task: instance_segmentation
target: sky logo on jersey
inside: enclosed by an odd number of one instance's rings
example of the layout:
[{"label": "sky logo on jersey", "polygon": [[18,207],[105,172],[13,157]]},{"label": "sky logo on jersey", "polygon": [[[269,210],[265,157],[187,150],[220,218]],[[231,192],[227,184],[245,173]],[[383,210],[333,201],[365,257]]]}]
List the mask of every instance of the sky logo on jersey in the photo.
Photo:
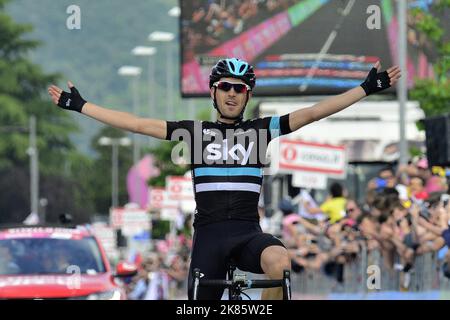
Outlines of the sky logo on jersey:
[{"label": "sky logo on jersey", "polygon": [[[270,121],[270,125],[265,128],[257,127],[259,128],[229,128],[222,130],[215,128],[203,128],[202,122],[193,122],[191,129],[179,128],[173,130],[170,136],[171,141],[182,141],[172,148],[171,156],[173,163],[187,165],[187,164],[204,165],[221,165],[226,164],[262,167],[268,168],[273,161],[271,157],[266,154],[269,148],[269,143],[279,136],[279,117],[274,117]],[[273,149],[276,150],[278,143],[274,142]]]},{"label": "sky logo on jersey", "polygon": [[[206,150],[209,154],[206,157],[207,159],[212,161],[221,160],[227,161],[229,156],[234,160],[241,161],[241,165],[246,165],[251,154],[254,145],[254,141],[249,143],[248,150],[243,145],[239,144],[234,145],[231,149],[228,150],[228,139],[224,139],[222,144],[214,143],[207,145]],[[242,162],[241,159],[241,155],[242,157]]]}]

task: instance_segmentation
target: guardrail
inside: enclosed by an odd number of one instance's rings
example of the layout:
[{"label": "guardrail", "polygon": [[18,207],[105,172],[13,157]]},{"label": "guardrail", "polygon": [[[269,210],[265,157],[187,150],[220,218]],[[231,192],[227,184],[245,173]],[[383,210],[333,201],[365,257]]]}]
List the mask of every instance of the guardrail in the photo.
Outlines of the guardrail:
[{"label": "guardrail", "polygon": [[[327,276],[323,270],[311,270],[306,269],[299,273],[292,273],[292,289],[294,294],[299,295],[322,296],[334,293],[370,293],[387,291],[402,292],[450,291],[450,280],[443,275],[442,268],[442,261],[438,259],[438,253],[429,253],[416,257],[414,263],[413,268],[407,273],[387,267],[384,263],[381,253],[377,250],[368,251],[364,246],[361,251],[354,260],[343,265],[342,281],[338,281],[336,276]],[[380,276],[375,282],[371,281]],[[394,261],[399,261],[396,256]]]},{"label": "guardrail", "polygon": [[[414,266],[409,272],[409,280],[405,280],[405,273],[386,266],[379,250],[368,251],[363,245],[360,253],[350,262],[343,265],[343,273],[342,282],[338,282],[336,275],[328,277],[323,270],[305,269],[299,273],[291,272],[293,299],[316,299],[337,298],[360,299],[372,294],[380,293],[378,298],[390,299],[392,296],[385,296],[381,293],[411,293],[413,295],[400,295],[395,297],[409,299],[429,299],[450,298],[450,280],[443,275],[442,268],[442,261],[438,259],[438,253],[429,253],[415,257]],[[183,281],[176,289],[172,287],[170,299],[186,299],[187,281]],[[368,285],[368,280],[373,279],[373,269],[377,269],[379,276],[379,288]],[[255,290],[253,298],[258,299],[260,292]],[[434,292],[430,295],[415,295],[415,293],[425,293]],[[260,276],[252,274],[252,278],[256,279]],[[404,281],[409,282],[406,289]],[[395,262],[399,261],[398,257],[394,257]]]}]

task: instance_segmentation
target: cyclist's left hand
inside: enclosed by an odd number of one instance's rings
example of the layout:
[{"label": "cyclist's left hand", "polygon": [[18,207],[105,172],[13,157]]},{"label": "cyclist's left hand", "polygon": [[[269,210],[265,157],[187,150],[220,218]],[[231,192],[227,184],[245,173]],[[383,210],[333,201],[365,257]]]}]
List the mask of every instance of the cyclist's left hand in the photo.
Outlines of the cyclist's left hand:
[{"label": "cyclist's left hand", "polygon": [[365,92],[367,96],[381,91],[386,89],[392,86],[394,86],[401,76],[401,72],[399,66],[394,66],[390,68],[383,72],[380,72],[381,68],[381,63],[378,61],[371,70],[368,75],[365,81],[361,85]]}]

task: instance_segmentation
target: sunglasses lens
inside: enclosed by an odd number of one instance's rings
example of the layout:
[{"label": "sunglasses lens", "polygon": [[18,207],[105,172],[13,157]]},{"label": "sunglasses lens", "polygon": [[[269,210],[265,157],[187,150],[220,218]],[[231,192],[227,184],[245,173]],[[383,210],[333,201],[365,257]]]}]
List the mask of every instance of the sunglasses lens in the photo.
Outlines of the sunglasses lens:
[{"label": "sunglasses lens", "polygon": [[242,93],[246,92],[246,86],[242,84],[234,84],[234,90],[238,93]]},{"label": "sunglasses lens", "polygon": [[217,85],[217,87],[221,90],[228,92],[233,87],[235,92],[238,93],[244,93],[247,91],[247,87],[243,84],[239,84],[226,82],[219,82]]},{"label": "sunglasses lens", "polygon": [[231,83],[225,82],[219,82],[217,87],[221,90],[228,92],[231,89],[232,85]]}]

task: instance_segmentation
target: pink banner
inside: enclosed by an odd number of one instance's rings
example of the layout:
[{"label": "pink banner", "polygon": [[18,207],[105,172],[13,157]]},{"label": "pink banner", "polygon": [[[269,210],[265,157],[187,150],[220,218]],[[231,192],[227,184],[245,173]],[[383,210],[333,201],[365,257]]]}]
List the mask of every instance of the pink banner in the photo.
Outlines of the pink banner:
[{"label": "pink banner", "polygon": [[147,155],[136,165],[132,167],[128,173],[127,178],[127,188],[129,196],[129,201],[137,204],[142,208],[146,208],[148,201],[149,194],[148,193],[148,189],[147,180],[152,177],[159,175],[159,169],[153,165],[153,156]]}]

